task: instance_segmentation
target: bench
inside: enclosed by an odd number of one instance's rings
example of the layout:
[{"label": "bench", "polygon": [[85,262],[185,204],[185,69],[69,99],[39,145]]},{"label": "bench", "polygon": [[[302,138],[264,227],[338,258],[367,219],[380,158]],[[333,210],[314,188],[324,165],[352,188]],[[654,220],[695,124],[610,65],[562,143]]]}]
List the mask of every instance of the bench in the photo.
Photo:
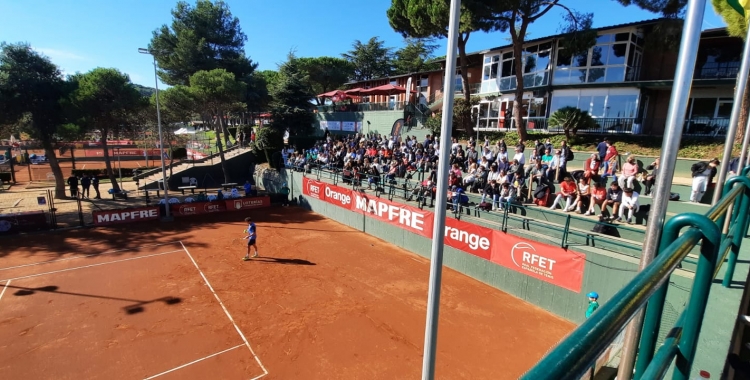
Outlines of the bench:
[{"label": "bench", "polygon": [[235,187],[239,184],[235,183],[226,183],[221,185],[224,190],[227,190]]},{"label": "bench", "polygon": [[196,186],[181,186],[177,188],[182,191],[182,195],[185,195],[185,190],[189,189],[190,191],[191,189],[191,194],[195,194],[195,189],[198,187]]}]

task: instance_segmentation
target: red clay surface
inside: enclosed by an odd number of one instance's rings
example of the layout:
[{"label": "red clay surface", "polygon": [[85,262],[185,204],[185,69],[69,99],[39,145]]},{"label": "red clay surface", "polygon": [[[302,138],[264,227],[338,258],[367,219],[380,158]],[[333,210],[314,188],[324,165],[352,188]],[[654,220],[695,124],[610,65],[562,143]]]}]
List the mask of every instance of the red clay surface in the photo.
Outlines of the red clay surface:
[{"label": "red clay surface", "polygon": [[[39,275],[12,280],[0,300],[0,378],[69,379],[89,378],[126,379],[152,376],[210,355],[227,351],[156,378],[203,379],[249,379],[265,374],[189,257],[193,257],[269,374],[263,379],[387,379],[420,377],[429,261],[311,212],[293,208],[273,208],[245,214],[226,214],[182,219],[169,224],[151,223],[23,237],[2,240],[0,280]],[[437,362],[437,379],[516,379],[573,328],[573,324],[448,268],[444,269]],[[251,214],[258,225],[260,258],[243,263],[242,218]],[[131,250],[141,245],[183,241],[186,252],[179,243]],[[27,264],[39,264],[9,269],[1,269]],[[91,256],[84,255],[127,249]]]}]

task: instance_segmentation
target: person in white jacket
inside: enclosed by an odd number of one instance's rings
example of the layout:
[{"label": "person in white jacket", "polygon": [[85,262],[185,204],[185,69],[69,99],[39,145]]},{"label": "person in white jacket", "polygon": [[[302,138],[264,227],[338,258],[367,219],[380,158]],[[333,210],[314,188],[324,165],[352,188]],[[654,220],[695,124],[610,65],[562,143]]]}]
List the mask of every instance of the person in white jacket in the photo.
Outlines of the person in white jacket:
[{"label": "person in white jacket", "polygon": [[626,221],[628,224],[632,224],[632,220],[633,214],[639,210],[639,194],[631,188],[624,188],[623,191],[622,202],[620,206],[619,212],[619,216],[616,221],[622,221],[623,216],[626,216]]}]

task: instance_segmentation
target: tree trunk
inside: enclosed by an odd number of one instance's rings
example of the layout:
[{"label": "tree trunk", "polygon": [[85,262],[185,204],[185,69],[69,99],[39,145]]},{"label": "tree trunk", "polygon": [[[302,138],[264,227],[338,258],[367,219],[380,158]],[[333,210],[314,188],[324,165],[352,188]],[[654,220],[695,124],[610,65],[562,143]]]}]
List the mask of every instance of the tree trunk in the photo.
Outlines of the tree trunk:
[{"label": "tree trunk", "polygon": [[516,80],[516,88],[514,92],[513,111],[513,118],[520,140],[525,142],[528,137],[526,126],[523,121],[523,109],[522,104],[524,91],[523,76],[523,67],[522,54],[525,35],[528,25],[528,21],[524,16],[520,29],[516,31],[514,22],[511,26],[511,33],[514,56],[513,61]]},{"label": "tree trunk", "polygon": [[117,193],[120,189],[119,184],[112,168],[111,161],[108,150],[107,138],[108,128],[101,128],[102,135],[101,140],[103,151],[103,155],[105,160],[105,164],[107,176],[111,182],[113,191]]},{"label": "tree trunk", "polygon": [[[460,33],[457,45],[458,49],[461,75],[462,88],[464,97],[468,104],[471,104],[471,93],[468,75],[468,63],[466,55],[466,44],[468,41],[470,33]],[[471,135],[473,134],[473,127],[471,124],[471,107],[467,107],[464,111],[464,114],[458,120],[463,120],[463,125],[458,126],[463,129],[466,134]]]},{"label": "tree trunk", "polygon": [[[742,98],[740,114],[738,120],[738,130],[734,141],[735,145],[739,144],[741,146],[745,135],[748,117],[749,113],[750,101],[750,86],[746,86],[745,91]],[[726,160],[728,158],[723,158]]]},{"label": "tree trunk", "polygon": [[75,156],[74,152],[75,150],[74,146],[71,146],[70,150],[72,163],[72,169],[75,170],[76,170],[76,165]]},{"label": "tree trunk", "polygon": [[65,179],[59,164],[59,162],[55,152],[54,148],[50,140],[42,139],[42,145],[45,151],[45,155],[49,162],[51,170],[55,178],[55,199],[62,199],[66,198],[65,191]]},{"label": "tree trunk", "polygon": [[230,146],[230,134],[229,134],[226,120],[225,120],[223,112],[219,112],[221,131],[222,131],[225,142],[225,146],[228,147]]},{"label": "tree trunk", "polygon": [[219,125],[216,129],[216,134],[217,148],[219,152],[220,162],[221,167],[224,175],[224,183],[230,183],[230,177],[228,169],[226,164],[225,159],[224,153],[221,141],[221,135],[220,131],[222,130],[222,125],[223,123],[220,118]]},{"label": "tree trunk", "polygon": [[173,160],[174,162],[173,154],[174,150],[173,152],[172,146],[171,139],[167,139],[169,140],[167,141],[170,154],[169,173],[169,177],[171,178],[173,174]]}]

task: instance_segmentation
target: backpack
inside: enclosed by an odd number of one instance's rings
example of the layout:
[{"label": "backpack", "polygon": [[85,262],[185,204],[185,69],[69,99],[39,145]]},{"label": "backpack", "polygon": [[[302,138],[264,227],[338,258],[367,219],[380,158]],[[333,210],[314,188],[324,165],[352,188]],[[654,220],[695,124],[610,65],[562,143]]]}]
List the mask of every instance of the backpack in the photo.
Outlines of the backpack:
[{"label": "backpack", "polygon": [[572,150],[573,149],[568,148],[566,156],[566,161],[570,161],[574,160],[574,154]]},{"label": "backpack", "polygon": [[680,200],[680,194],[678,193],[671,192],[670,195],[669,200],[673,201],[677,201]]},{"label": "backpack", "polygon": [[592,232],[615,237],[620,237],[619,232],[615,226],[609,223],[601,216],[599,220],[592,229]]},{"label": "backpack", "polygon": [[549,188],[546,184],[542,184],[535,189],[533,193],[534,198],[539,199],[544,199],[547,195],[548,190],[549,192]]},{"label": "backpack", "polygon": [[492,207],[492,206],[490,203],[486,202],[482,202],[477,206],[482,210],[487,211],[491,211]]}]

